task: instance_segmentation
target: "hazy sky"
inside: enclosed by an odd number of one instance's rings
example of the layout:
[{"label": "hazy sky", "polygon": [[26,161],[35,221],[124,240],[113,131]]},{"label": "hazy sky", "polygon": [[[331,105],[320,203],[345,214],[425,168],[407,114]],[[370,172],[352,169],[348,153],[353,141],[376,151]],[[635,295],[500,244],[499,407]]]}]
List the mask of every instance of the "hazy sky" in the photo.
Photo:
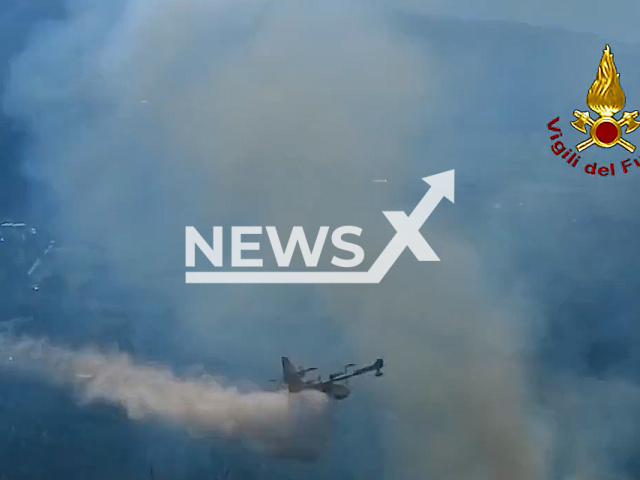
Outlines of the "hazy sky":
[{"label": "hazy sky", "polygon": [[[633,244],[638,227],[634,186],[640,171],[608,178],[593,177],[567,166],[551,153],[547,122],[559,115],[567,146],[585,138],[568,124],[574,109],[586,110],[585,98],[605,45],[610,43],[630,111],[640,105],[639,58],[630,32],[638,16],[638,6],[609,4],[610,17],[594,2],[535,2],[326,2],[199,0],[68,1],[64,21],[32,25],[30,41],[7,68],[4,115],[19,121],[29,137],[19,152],[26,179],[43,183],[55,201],[50,211],[37,190],[32,197],[38,216],[51,211],[50,225],[64,241],[102,244],[120,283],[132,291],[142,289],[162,298],[177,315],[169,331],[152,327],[152,316],[137,321],[133,343],[151,352],[154,340],[198,358],[219,357],[252,380],[274,375],[281,354],[328,369],[383,356],[388,364],[385,378],[358,382],[352,405],[335,407],[341,421],[330,458],[304,474],[324,478],[347,469],[354,478],[531,479],[626,475],[633,471],[635,413],[637,356],[632,350],[640,332],[635,326],[637,273]],[[419,178],[456,168],[456,205],[444,201],[422,231],[442,260],[439,264],[419,263],[406,251],[380,285],[339,287],[287,286],[188,286],[183,285],[184,225],[276,225],[280,227],[358,224],[370,262],[394,233],[381,210],[411,210],[428,188]],[[585,150],[580,164],[618,162],[628,156],[622,148],[601,151]],[[375,413],[366,430],[354,404]],[[382,470],[366,467],[381,449]]]}]

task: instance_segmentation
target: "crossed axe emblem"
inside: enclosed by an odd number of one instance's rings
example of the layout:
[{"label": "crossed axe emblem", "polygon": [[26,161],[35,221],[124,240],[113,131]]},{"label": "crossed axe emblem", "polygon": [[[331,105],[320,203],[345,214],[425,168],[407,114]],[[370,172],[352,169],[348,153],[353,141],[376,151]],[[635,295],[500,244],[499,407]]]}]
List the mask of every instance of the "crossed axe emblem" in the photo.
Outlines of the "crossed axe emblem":
[{"label": "crossed axe emblem", "polygon": [[576,145],[577,152],[580,152],[594,144],[604,148],[609,148],[619,144],[630,152],[635,151],[635,146],[629,142],[622,138],[622,127],[626,126],[625,133],[630,133],[640,126],[640,123],[634,119],[639,115],[639,111],[624,112],[620,120],[615,119],[613,116],[600,116],[595,120],[592,119],[588,111],[584,111],[574,110],[574,115],[577,119],[571,122],[572,126],[583,133],[587,133],[585,125],[590,125],[590,138]]}]

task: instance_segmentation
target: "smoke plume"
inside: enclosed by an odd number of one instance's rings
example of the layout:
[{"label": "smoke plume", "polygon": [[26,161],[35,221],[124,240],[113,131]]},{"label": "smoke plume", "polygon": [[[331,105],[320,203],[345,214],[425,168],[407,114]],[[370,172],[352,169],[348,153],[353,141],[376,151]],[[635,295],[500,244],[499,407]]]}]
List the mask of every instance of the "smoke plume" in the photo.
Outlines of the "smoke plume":
[{"label": "smoke plume", "polygon": [[[550,118],[539,107],[573,94],[582,103],[585,92],[576,92],[572,68],[588,65],[582,37],[560,36],[518,25],[504,30],[462,22],[425,22],[412,37],[370,2],[333,1],[128,0],[69,2],[66,20],[41,27],[12,66],[4,102],[5,111],[29,127],[26,170],[55,193],[57,235],[68,242],[80,241],[103,245],[112,267],[127,287],[151,289],[169,304],[180,320],[177,347],[198,354],[213,351],[228,362],[258,369],[282,355],[327,362],[356,353],[360,362],[383,356],[389,368],[374,390],[379,414],[393,418],[376,440],[385,445],[386,472],[363,473],[356,478],[499,480],[552,478],[556,460],[570,450],[561,476],[608,473],[609,464],[593,452],[607,451],[611,437],[594,434],[593,442],[574,442],[580,425],[602,413],[615,399],[602,393],[610,382],[546,385],[553,393],[538,410],[533,349],[544,308],[521,299],[518,284],[500,290],[496,276],[549,285],[552,271],[582,285],[615,271],[609,242],[584,243],[611,228],[587,224],[590,215],[632,215],[633,209],[620,209],[624,177],[593,190],[577,172],[560,172],[547,161],[548,148],[539,132]],[[363,228],[362,243],[369,262],[394,234],[380,211],[412,209],[427,188],[419,178],[456,168],[456,205],[440,205],[423,231],[443,262],[425,266],[405,252],[380,285],[331,287],[269,286],[184,286],[184,227],[192,224],[209,233],[212,225],[275,225],[280,228],[355,225]],[[135,365],[127,356],[68,351],[30,340],[3,340],[5,352],[51,379],[74,386],[82,399],[118,403],[134,418],[158,418],[244,440],[273,453],[284,452],[327,408],[313,395],[290,403],[284,395],[262,392],[244,393],[216,382],[179,379],[167,371]],[[417,0],[400,3],[412,11],[458,14],[476,1],[444,2],[439,7]],[[371,463],[359,441],[335,441],[338,460]],[[557,422],[565,397],[573,395],[575,422]],[[563,356],[585,331],[579,322],[559,350]],[[137,320],[138,343],[159,339]],[[343,426],[353,436],[369,427],[346,418]],[[632,388],[619,388],[630,405],[636,394]],[[618,251],[628,253],[633,237]],[[389,183],[371,184],[375,178],[388,178]],[[619,265],[630,265],[628,257],[618,257]],[[356,391],[367,391],[365,378]],[[332,469],[324,478],[340,477]],[[497,18],[491,13],[470,18]],[[579,465],[587,457],[595,464]]]},{"label": "smoke plume", "polygon": [[289,396],[289,392],[246,391],[224,384],[224,380],[205,377],[198,379],[177,378],[170,370],[154,366],[137,365],[126,353],[107,354],[91,349],[76,351],[52,345],[48,341],[29,338],[16,339],[1,335],[0,340],[0,367],[34,375],[61,386],[71,386],[83,404],[101,402],[123,407],[132,420],[158,420],[183,427],[196,433],[241,441],[258,451],[281,457],[315,461],[326,439],[328,398],[323,394],[312,390]]}]

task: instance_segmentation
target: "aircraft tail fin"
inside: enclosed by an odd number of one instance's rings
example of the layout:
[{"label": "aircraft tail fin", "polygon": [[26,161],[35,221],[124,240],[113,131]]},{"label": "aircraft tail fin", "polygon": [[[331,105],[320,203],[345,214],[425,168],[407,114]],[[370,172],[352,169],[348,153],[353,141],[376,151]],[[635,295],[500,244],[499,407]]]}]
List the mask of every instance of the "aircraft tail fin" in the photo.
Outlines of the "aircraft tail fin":
[{"label": "aircraft tail fin", "polygon": [[291,387],[297,387],[302,385],[302,381],[299,374],[298,370],[296,368],[287,357],[282,357],[283,376],[285,384],[286,383],[291,391]]}]

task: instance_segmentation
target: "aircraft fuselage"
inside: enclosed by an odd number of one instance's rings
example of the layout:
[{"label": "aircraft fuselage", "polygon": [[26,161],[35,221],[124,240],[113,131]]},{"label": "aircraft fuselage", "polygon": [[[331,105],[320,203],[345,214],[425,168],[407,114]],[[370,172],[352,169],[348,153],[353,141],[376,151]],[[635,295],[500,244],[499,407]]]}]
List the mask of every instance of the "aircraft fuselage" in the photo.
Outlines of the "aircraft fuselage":
[{"label": "aircraft fuselage", "polygon": [[330,384],[326,384],[320,385],[318,389],[326,394],[332,398],[336,400],[341,400],[347,398],[350,394],[350,388],[343,385],[332,383]]},{"label": "aircraft fuselage", "polygon": [[317,390],[324,393],[333,399],[340,400],[347,398],[351,392],[350,388],[344,385],[332,383],[318,383],[316,384],[311,384],[289,385],[288,392],[297,393],[306,390]]}]

